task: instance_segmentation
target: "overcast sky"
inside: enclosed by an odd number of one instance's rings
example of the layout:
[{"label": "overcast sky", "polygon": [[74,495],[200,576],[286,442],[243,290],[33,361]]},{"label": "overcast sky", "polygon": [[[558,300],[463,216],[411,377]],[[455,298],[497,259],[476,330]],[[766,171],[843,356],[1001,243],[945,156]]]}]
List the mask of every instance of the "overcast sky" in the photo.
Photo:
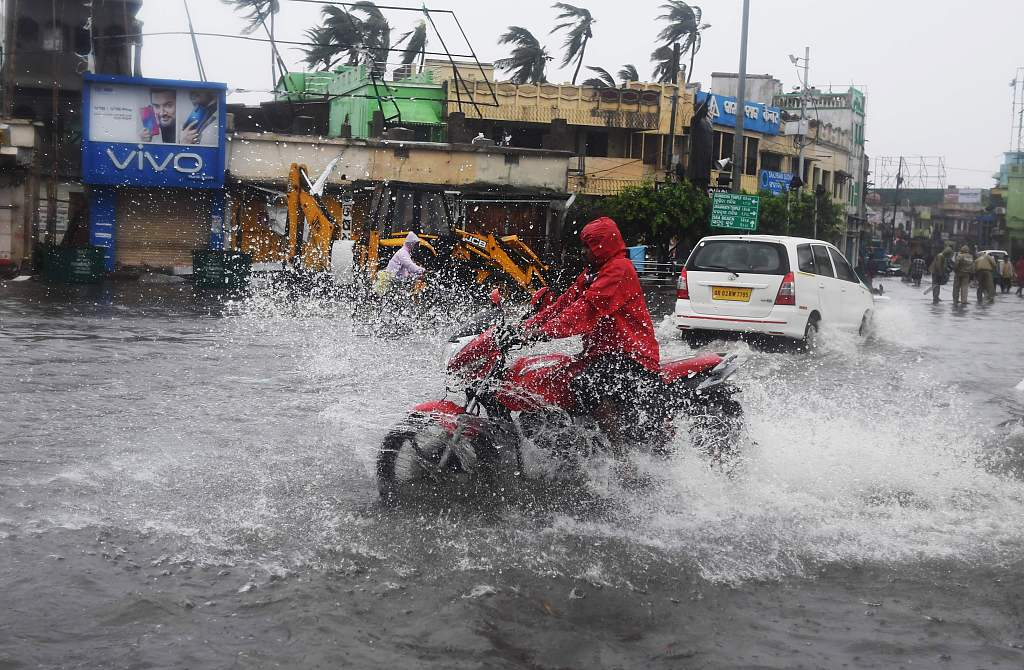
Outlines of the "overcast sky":
[{"label": "overcast sky", "polygon": [[[811,47],[811,85],[842,91],[854,83],[867,93],[867,150],[871,156],[924,155],[945,157],[948,184],[987,187],[1010,143],[1011,80],[1024,59],[1024,0],[977,0],[967,3],[944,0],[862,0],[856,4],[831,0],[751,0],[748,71],[774,74],[788,90],[799,82],[787,55]],[[660,0],[575,0],[589,9],[598,21],[585,63],[615,71],[626,63],[634,63],[643,75],[651,75],[650,53],[656,44]],[[509,24],[526,26],[558,57],[563,37],[549,34],[556,14],[547,0],[439,0],[427,3],[430,8],[455,10],[480,59],[488,62],[508,54],[496,40]],[[271,82],[269,44],[200,37],[199,42],[207,77],[236,89],[269,90]],[[737,71],[742,0],[692,2],[704,9],[703,21],[710,24],[695,64],[693,81],[710,82],[711,71]],[[147,77],[197,78],[189,37],[156,35],[145,38],[142,70]],[[243,22],[218,0],[189,0],[196,31],[239,34]],[[182,0],[145,0],[139,15],[146,33],[188,29]],[[277,22],[277,38],[301,41],[303,30],[319,22],[319,5],[285,0]],[[443,37],[453,53],[467,48],[453,22],[436,17]],[[413,12],[388,11],[396,38],[420,17]],[[552,83],[571,80],[572,68],[558,69],[555,61],[548,77]],[[281,48],[290,68],[301,69],[301,53],[294,48]],[[420,6],[420,0],[389,0],[378,4]],[[441,50],[432,33],[430,50]],[[259,96],[235,96],[250,102]]]}]

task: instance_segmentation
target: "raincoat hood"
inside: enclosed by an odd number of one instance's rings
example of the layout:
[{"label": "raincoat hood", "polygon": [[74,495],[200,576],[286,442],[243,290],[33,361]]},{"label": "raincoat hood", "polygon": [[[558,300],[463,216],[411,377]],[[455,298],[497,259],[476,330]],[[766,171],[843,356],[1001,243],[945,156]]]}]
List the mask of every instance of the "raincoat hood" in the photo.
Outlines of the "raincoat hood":
[{"label": "raincoat hood", "polygon": [[404,245],[410,252],[414,250],[420,241],[417,235],[413,232],[409,232],[405,240]]},{"label": "raincoat hood", "polygon": [[965,245],[961,247],[960,252],[963,253],[969,253],[970,251],[969,247]]},{"label": "raincoat hood", "polygon": [[619,256],[626,256],[626,246],[617,225],[611,218],[601,217],[585,225],[580,234],[582,242],[586,245],[598,266],[602,266],[610,260]]}]

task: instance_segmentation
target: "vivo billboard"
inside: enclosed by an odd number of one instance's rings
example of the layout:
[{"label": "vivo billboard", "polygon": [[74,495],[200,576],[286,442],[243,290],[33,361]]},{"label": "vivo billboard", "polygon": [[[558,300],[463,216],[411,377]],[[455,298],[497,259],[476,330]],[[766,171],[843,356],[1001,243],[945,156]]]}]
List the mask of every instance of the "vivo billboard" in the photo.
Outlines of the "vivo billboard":
[{"label": "vivo billboard", "polygon": [[225,160],[225,123],[226,85],[217,83],[162,80],[86,74],[83,98],[84,119],[83,123],[82,168],[83,182],[95,185],[218,189],[224,186]]}]

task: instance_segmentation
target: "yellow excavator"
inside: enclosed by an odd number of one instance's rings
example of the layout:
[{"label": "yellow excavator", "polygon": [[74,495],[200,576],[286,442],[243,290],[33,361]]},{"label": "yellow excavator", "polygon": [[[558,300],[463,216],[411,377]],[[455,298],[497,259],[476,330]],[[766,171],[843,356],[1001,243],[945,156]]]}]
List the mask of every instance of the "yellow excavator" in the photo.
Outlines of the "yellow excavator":
[{"label": "yellow excavator", "polygon": [[[306,165],[292,164],[289,173],[287,194],[278,194],[283,198],[287,217],[282,236],[263,227],[257,233],[238,234],[235,239],[236,249],[249,252],[272,245],[280,259],[298,269],[313,273],[331,270],[331,253],[354,253],[355,265],[371,278],[394,251],[401,247],[409,231],[415,231],[421,240],[420,246],[428,255],[428,265],[438,268],[452,268],[481,287],[492,284],[529,291],[548,285],[549,266],[517,235],[504,236],[466,231],[459,226],[456,212],[465,209],[458,193],[434,187],[387,184],[374,187],[368,214],[363,221],[354,221],[344,202],[323,195],[326,182],[338,159],[334,159],[315,182],[311,180]],[[351,245],[334,245],[337,240],[351,240]]]}]

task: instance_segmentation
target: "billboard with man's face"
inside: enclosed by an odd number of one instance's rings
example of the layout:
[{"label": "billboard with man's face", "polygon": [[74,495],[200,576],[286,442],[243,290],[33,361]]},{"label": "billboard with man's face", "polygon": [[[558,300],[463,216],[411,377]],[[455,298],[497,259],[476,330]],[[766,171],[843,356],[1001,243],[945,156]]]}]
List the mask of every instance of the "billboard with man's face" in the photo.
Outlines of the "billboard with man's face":
[{"label": "billboard with man's face", "polygon": [[83,181],[93,184],[135,186],[169,186],[199,188],[221,188],[224,180],[224,113],[226,86],[222,84],[86,75],[84,96]]}]

